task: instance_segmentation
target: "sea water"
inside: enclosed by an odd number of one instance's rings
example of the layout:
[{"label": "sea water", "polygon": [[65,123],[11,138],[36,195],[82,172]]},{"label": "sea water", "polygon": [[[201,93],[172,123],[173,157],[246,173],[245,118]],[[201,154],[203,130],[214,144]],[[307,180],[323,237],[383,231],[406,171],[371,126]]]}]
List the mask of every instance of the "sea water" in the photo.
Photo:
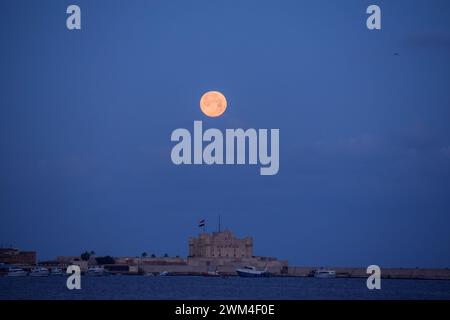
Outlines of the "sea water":
[{"label": "sea water", "polygon": [[366,279],[336,278],[332,279],[300,278],[287,277],[283,278],[246,278],[232,277],[226,278],[183,276],[152,277],[136,276],[83,277],[81,279],[81,290],[67,290],[65,277],[0,277],[0,299],[170,299],[270,299],[283,300],[306,299],[450,299],[450,280],[411,280],[381,279],[381,290],[367,290]]}]

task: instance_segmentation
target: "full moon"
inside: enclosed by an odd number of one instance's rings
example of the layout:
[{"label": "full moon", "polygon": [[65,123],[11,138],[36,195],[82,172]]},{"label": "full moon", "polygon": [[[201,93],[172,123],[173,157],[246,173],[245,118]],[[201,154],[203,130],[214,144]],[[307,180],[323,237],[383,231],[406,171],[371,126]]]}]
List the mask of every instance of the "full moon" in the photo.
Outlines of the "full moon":
[{"label": "full moon", "polygon": [[227,102],[225,96],[221,93],[217,91],[208,91],[201,97],[200,104],[201,111],[208,117],[218,117],[222,115],[225,111],[227,107]]}]

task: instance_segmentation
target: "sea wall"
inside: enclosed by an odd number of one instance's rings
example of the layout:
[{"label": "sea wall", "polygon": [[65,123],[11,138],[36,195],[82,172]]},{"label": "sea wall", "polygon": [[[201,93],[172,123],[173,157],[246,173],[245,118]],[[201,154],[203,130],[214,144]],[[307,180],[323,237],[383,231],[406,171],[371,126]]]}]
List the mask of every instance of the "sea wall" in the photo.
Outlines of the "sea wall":
[{"label": "sea wall", "polygon": [[[381,268],[381,277],[384,278],[407,279],[450,279],[450,269],[413,268]],[[366,268],[351,268],[335,267],[329,269],[335,270],[338,277],[367,278]],[[317,268],[315,267],[294,267],[288,267],[288,276],[296,276],[305,277],[312,274]]]}]

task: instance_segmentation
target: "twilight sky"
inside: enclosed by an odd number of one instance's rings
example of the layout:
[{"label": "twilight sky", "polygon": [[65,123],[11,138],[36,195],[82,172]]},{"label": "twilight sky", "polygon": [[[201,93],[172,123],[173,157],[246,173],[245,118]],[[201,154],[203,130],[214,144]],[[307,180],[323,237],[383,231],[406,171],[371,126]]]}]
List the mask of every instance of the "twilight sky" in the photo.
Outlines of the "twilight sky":
[{"label": "twilight sky", "polygon": [[[92,250],[101,255],[139,255],[143,252],[187,256],[187,240],[198,233],[197,221],[205,217],[208,231],[216,230],[219,213],[224,227],[230,228],[239,236],[254,236],[254,254],[280,257],[295,265],[441,267],[450,267],[450,2],[445,0],[397,1],[261,1],[174,0],[128,1],[39,1],[3,0],[0,5],[0,244],[38,251],[40,260]],[[192,130],[194,120],[202,120],[204,128],[280,128],[280,172],[274,176],[259,176],[259,166],[174,166],[170,158],[172,130],[179,128]],[[198,109],[201,95],[207,90],[220,90],[228,98],[228,109],[221,118],[208,119]],[[366,27],[366,7],[377,3],[382,9],[382,31],[369,31]],[[66,7],[77,3],[82,9],[82,31],[66,30]]]}]

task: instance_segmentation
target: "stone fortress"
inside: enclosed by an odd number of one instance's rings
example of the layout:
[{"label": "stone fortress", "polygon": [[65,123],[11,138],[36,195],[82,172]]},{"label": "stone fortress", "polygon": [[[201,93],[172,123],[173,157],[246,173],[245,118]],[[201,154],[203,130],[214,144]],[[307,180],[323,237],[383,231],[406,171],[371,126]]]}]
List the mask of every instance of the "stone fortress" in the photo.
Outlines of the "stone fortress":
[{"label": "stone fortress", "polygon": [[216,271],[225,275],[236,275],[236,269],[245,266],[253,266],[259,269],[264,269],[266,266],[268,271],[276,275],[287,275],[288,271],[288,262],[284,260],[282,261],[272,257],[262,257],[253,255],[253,238],[249,237],[241,238],[237,238],[230,230],[226,230],[212,233],[202,232],[196,237],[191,237],[188,242],[189,248],[189,253],[187,258],[177,257],[124,257],[116,258],[116,265],[127,265],[138,266],[139,272],[146,273],[155,273],[166,271],[172,274],[204,274],[212,271]]},{"label": "stone fortress", "polygon": [[287,274],[288,270],[288,262],[279,260],[272,257],[261,257],[253,255],[253,238],[247,237],[240,239],[235,237],[231,230],[226,229],[223,231],[208,233],[204,232],[200,233],[198,237],[189,238],[189,255],[187,259],[187,265],[206,268],[210,270],[216,270],[222,273],[234,274],[236,268],[247,265],[256,267],[261,270],[267,267],[267,270],[275,274]]}]

